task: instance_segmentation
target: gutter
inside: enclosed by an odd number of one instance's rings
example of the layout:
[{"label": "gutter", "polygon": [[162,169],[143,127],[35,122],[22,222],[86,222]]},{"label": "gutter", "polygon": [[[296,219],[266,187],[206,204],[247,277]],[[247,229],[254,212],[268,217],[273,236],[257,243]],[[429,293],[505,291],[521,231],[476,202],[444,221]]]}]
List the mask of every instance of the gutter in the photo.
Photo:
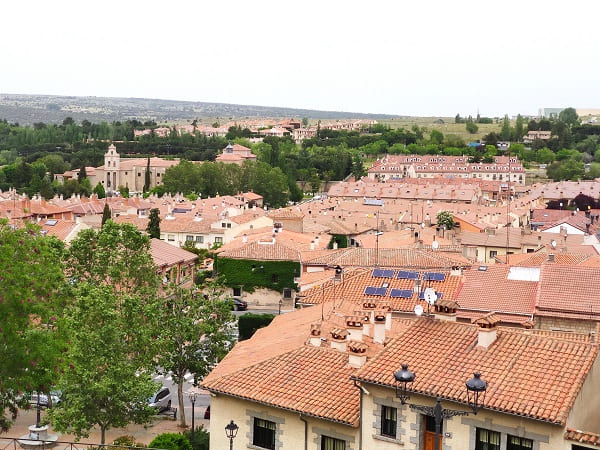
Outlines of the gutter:
[{"label": "gutter", "polygon": [[304,450],[307,450],[308,448],[308,423],[306,419],[304,418],[303,417],[301,412],[299,415],[299,419],[304,422]]},{"label": "gutter", "polygon": [[359,434],[359,445],[358,450],[362,450],[362,418],[363,396],[363,388],[358,384],[356,379],[353,380],[354,385],[359,391],[359,416],[358,420]]}]

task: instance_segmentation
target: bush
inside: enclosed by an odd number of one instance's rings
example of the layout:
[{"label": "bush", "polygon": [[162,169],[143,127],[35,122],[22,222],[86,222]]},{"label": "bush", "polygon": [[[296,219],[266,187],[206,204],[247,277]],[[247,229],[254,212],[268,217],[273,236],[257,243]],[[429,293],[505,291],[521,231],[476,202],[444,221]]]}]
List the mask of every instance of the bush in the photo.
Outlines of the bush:
[{"label": "bush", "polygon": [[239,331],[239,335],[238,340],[240,341],[248,339],[255,333],[257,329],[264,327],[270,324],[274,318],[274,314],[257,314],[249,313],[240,316],[238,326]]},{"label": "bush", "polygon": [[[125,435],[119,437],[112,442],[112,445],[117,446],[120,448],[139,447],[143,448],[147,446],[146,445],[135,441],[135,437],[130,435]],[[112,449],[115,450],[120,450],[118,449]]]},{"label": "bush", "polygon": [[192,434],[191,430],[186,430],[183,435],[186,436],[190,442],[192,446],[193,450],[209,450],[209,446],[210,438],[209,431],[205,430],[202,425],[195,429],[194,437],[192,440]]},{"label": "bush", "polygon": [[192,446],[190,442],[187,437],[181,434],[173,433],[164,433],[157,436],[149,445],[149,447],[153,448],[169,450],[192,450]]}]

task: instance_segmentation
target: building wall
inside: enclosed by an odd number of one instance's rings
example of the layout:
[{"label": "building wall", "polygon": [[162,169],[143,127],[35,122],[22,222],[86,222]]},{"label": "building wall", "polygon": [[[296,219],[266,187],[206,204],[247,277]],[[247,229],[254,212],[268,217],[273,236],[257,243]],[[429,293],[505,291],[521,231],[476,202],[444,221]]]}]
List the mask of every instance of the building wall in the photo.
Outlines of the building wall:
[{"label": "building wall", "polygon": [[567,420],[567,427],[596,433],[600,432],[600,415],[597,410],[597,405],[600,405],[600,369],[600,359],[597,357],[587,377],[581,390],[575,401],[574,406]]},{"label": "building wall", "polygon": [[[400,448],[407,450],[419,450],[423,448],[424,418],[421,413],[411,410],[409,405],[401,405],[392,389],[371,385],[366,385],[369,395],[363,394],[363,417],[362,426],[363,448],[371,450],[396,450]],[[443,450],[474,450],[476,427],[483,428],[501,433],[501,450],[506,448],[507,434],[534,440],[533,450],[571,450],[571,445],[563,439],[564,428],[515,416],[482,410],[476,415],[452,417],[444,421],[442,432]],[[379,418],[382,403],[397,408],[398,425],[397,430],[397,439],[392,439],[381,435],[381,422]],[[412,394],[408,403],[435,406],[435,399]],[[468,410],[464,405],[448,402],[442,402],[442,407],[461,410]]]},{"label": "building wall", "polygon": [[584,317],[581,317],[585,320],[578,320],[559,317],[542,317],[536,314],[535,319],[535,327],[540,329],[547,330],[561,331],[576,332],[586,334],[598,332],[598,323],[594,321],[588,320]]},{"label": "building wall", "polygon": [[[210,450],[222,450],[230,447],[224,431],[226,425],[232,420],[239,426],[237,435],[233,442],[233,450],[260,449],[252,444],[253,422],[254,416],[277,423],[276,438],[276,450],[284,449],[303,450],[305,446],[305,423],[301,419],[300,414],[247,401],[223,395],[211,395],[211,429],[216,431],[211,433]],[[346,450],[358,450],[358,429],[328,421],[302,416],[307,422],[308,431],[307,450],[320,450],[320,439],[322,434],[346,440]]]}]

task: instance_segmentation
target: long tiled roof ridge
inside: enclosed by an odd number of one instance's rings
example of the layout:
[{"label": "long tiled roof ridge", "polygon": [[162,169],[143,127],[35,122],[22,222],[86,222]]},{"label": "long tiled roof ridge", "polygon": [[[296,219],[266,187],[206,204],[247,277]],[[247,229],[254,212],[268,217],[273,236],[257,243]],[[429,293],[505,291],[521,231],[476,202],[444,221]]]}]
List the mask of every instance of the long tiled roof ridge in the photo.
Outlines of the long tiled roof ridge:
[{"label": "long tiled roof ridge", "polygon": [[526,332],[522,330],[503,328],[497,331],[497,339],[486,349],[477,346],[478,326],[466,324],[422,318],[414,321],[407,331],[393,339],[376,357],[369,361],[351,377],[356,380],[393,388],[395,384],[393,373],[399,368],[401,363],[407,363],[417,376],[411,388],[412,392],[467,404],[464,382],[476,371],[481,372],[489,387],[484,408],[556,424],[564,425],[584,381],[598,353],[598,346],[590,343],[569,341]]},{"label": "long tiled roof ridge", "polygon": [[358,426],[359,410],[359,395],[349,376],[357,369],[348,365],[348,354],[328,347],[303,346],[299,348],[247,367],[219,378],[204,382],[200,385],[209,391],[256,402],[290,411],[355,427]]}]

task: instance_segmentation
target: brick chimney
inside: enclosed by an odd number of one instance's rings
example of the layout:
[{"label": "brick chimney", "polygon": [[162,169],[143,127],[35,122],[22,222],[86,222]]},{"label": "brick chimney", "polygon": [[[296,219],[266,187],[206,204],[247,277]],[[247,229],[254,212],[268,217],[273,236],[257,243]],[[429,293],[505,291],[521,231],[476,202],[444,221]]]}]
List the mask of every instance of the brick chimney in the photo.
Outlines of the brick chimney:
[{"label": "brick chimney", "polygon": [[365,364],[366,360],[366,355],[367,345],[362,342],[358,342],[352,341],[348,344],[349,356],[349,365],[356,368],[360,368]]},{"label": "brick chimney", "polygon": [[342,328],[335,328],[331,330],[331,347],[335,349],[340,351],[345,352],[346,350],[348,331]]},{"label": "brick chimney", "polygon": [[386,332],[386,315],[384,311],[377,311],[374,316],[374,325],[373,342],[383,344],[385,340]]},{"label": "brick chimney", "polygon": [[550,262],[555,262],[555,257],[554,253],[550,253],[549,255],[548,253],[548,257],[547,261]]},{"label": "brick chimney", "polygon": [[472,320],[472,323],[478,325],[479,329],[477,347],[487,348],[486,349],[496,341],[497,337],[497,325],[500,321],[493,312],[491,312],[480,318]]},{"label": "brick chimney", "polygon": [[318,323],[311,324],[309,343],[310,341],[310,345],[317,347],[320,347],[321,343],[321,325]]},{"label": "brick chimney", "polygon": [[363,328],[364,318],[359,316],[347,316],[346,319],[346,325],[350,340],[358,341],[362,341],[363,335]]}]

